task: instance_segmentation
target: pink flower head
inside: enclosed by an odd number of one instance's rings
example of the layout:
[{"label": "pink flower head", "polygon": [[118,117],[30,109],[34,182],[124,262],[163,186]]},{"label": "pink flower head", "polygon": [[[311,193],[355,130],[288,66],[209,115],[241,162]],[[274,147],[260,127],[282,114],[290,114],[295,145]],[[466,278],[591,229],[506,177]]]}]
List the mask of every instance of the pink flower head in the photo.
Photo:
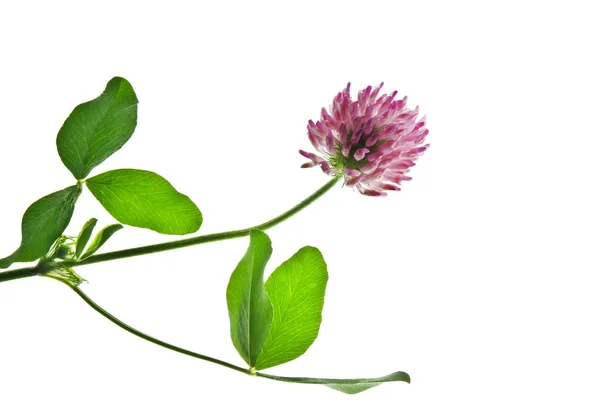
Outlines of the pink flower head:
[{"label": "pink flower head", "polygon": [[387,191],[400,189],[400,182],[412,179],[406,175],[417,159],[430,146],[423,143],[429,130],[425,127],[425,116],[417,120],[419,108],[412,110],[406,107],[407,97],[400,100],[394,100],[397,93],[378,95],[383,83],[374,89],[370,86],[358,92],[358,100],[353,101],[350,94],[350,82],[347,87],[335,97],[329,111],[323,108],[321,112],[321,119],[315,123],[311,119],[308,124],[308,135],[312,144],[323,157],[301,150],[299,154],[311,160],[301,166],[304,168],[319,165],[327,175],[343,175],[346,185],[356,187],[361,194],[372,196],[385,196]]}]

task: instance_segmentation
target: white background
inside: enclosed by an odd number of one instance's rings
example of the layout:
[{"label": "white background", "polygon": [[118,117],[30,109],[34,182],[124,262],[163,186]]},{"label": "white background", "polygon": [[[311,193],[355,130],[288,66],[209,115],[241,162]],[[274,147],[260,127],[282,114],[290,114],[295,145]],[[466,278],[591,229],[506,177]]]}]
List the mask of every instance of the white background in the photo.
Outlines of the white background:
[{"label": "white background", "polygon": [[[594,2],[330,1],[115,2],[7,1],[0,4],[0,169],[1,173],[0,252],[4,257],[19,245],[21,213],[36,199],[74,183],[55,151],[55,134],[75,105],[98,96],[111,76],[124,76],[132,83],[140,99],[138,128],[129,143],[94,172],[127,167],[155,170],[196,201],[205,216],[201,234],[240,228],[266,221],[303,199],[328,180],[319,170],[301,170],[299,148],[310,150],[305,127],[349,80],[355,90],[384,80],[386,92],[397,90],[428,116],[431,146],[412,171],[413,180],[387,198],[370,199],[340,185],[301,214],[268,232],[275,246],[270,271],[304,244],[319,246],[328,262],[330,277],[320,337],[303,357],[269,372],[282,375],[343,377],[378,376],[400,369],[412,374],[413,384],[391,383],[353,397],[365,400],[598,400],[600,366],[598,212],[599,27]],[[284,384],[253,378],[168,351],[134,337],[98,315],[65,287],[49,279],[33,278],[0,284],[0,400],[212,400],[238,398],[271,400],[344,399],[351,397],[319,386]],[[246,249],[247,238],[155,255],[83,267],[77,271],[89,281],[82,286],[96,301],[123,320],[153,336],[242,365],[230,341],[224,290],[230,273]],[[96,216],[102,225],[115,222],[88,193],[83,193],[67,233],[76,234],[84,221]],[[109,250],[173,239],[128,227],[105,247]]]}]

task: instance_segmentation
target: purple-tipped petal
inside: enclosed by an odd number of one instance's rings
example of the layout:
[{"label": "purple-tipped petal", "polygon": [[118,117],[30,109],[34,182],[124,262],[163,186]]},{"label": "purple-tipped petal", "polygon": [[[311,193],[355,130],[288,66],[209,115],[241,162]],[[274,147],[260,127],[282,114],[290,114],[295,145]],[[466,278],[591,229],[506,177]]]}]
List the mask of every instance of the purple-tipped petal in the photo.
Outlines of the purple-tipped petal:
[{"label": "purple-tipped petal", "polygon": [[379,139],[379,132],[375,132],[377,133],[373,133],[367,140],[365,144],[369,148],[376,144],[376,143]]},{"label": "purple-tipped petal", "polygon": [[370,97],[370,101],[372,102],[375,101],[376,98],[379,92],[383,86],[384,84],[384,82],[381,82],[372,93]]},{"label": "purple-tipped petal", "polygon": [[378,152],[367,155],[367,160],[371,163],[378,162],[384,155],[384,153],[378,151]]},{"label": "purple-tipped petal", "polygon": [[390,141],[384,143],[378,147],[378,151],[384,155],[386,155],[394,150],[395,143]]},{"label": "purple-tipped petal", "polygon": [[299,153],[303,156],[309,159],[314,163],[319,163],[325,161],[323,158],[312,153],[304,151],[305,150],[299,150]]},{"label": "purple-tipped petal", "polygon": [[360,186],[357,187],[360,193],[367,196],[372,196],[376,197],[377,196],[385,196],[387,195],[385,192],[372,189],[364,188]]},{"label": "purple-tipped petal", "polygon": [[354,132],[350,139],[350,143],[353,145],[357,144],[360,140],[362,136],[363,132],[363,129],[360,129],[360,128]]},{"label": "purple-tipped petal", "polygon": [[321,113],[321,119],[324,123],[326,125],[330,128],[335,128],[336,120],[329,114],[325,108],[322,108]]},{"label": "purple-tipped petal", "polygon": [[327,149],[329,153],[334,154],[335,152],[335,139],[331,130],[329,130],[326,139],[326,143]]},{"label": "purple-tipped petal", "polygon": [[342,145],[342,147],[341,152],[344,157],[349,157],[350,151],[353,143],[347,142]]},{"label": "purple-tipped petal", "polygon": [[348,179],[348,177],[346,177],[345,185],[350,186],[354,186],[364,180],[364,176],[362,175],[360,176],[359,176]]},{"label": "purple-tipped petal", "polygon": [[348,82],[346,88],[344,90],[343,94],[349,96],[350,96],[350,88],[351,84],[352,83]]},{"label": "purple-tipped petal", "polygon": [[361,175],[360,171],[354,169],[347,168],[344,170],[344,174],[347,176],[345,177],[356,177]]},{"label": "purple-tipped petal", "polygon": [[400,191],[401,189],[399,186],[388,183],[385,183],[378,185],[377,188],[383,191]]},{"label": "purple-tipped petal", "polygon": [[330,175],[331,171],[329,164],[325,161],[324,161],[320,163],[319,164],[323,172],[329,175]]},{"label": "purple-tipped petal", "polygon": [[354,158],[357,162],[358,161],[362,160],[365,156],[366,154],[370,152],[368,148],[359,148],[354,154]]},{"label": "purple-tipped petal", "polygon": [[374,173],[378,166],[378,164],[376,163],[369,163],[361,168],[361,171],[366,175],[370,175]]}]

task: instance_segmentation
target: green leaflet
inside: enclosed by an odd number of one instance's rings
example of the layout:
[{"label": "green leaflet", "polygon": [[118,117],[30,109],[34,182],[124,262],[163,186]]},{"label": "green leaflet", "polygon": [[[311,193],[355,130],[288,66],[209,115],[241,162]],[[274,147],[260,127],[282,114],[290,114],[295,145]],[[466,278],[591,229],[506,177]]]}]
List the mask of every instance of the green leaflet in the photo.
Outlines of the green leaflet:
[{"label": "green leaflet", "polygon": [[202,215],[199,209],[187,196],[180,193],[166,180],[157,174],[149,171],[130,169],[120,169],[106,172],[86,180],[88,188],[96,198],[115,219],[124,224],[150,229],[163,234],[175,234],[180,235],[192,233],[198,230],[202,222]]},{"label": "green leaflet", "polygon": [[328,275],[326,264],[320,251],[313,247],[304,247],[274,271],[265,284],[266,291],[274,309],[272,324],[255,369],[260,370],[288,362],[304,354],[317,338],[322,318],[322,312]]},{"label": "green leaflet", "polygon": [[304,384],[315,384],[324,385],[333,389],[349,394],[356,394],[387,382],[403,382],[410,383],[410,376],[404,372],[398,371],[382,377],[374,378],[341,379],[323,378],[297,377],[276,376],[258,372],[257,376],[284,382]]},{"label": "green leaflet", "polygon": [[105,227],[98,232],[90,244],[86,251],[79,259],[83,260],[91,256],[109,239],[112,235],[124,227],[120,224],[114,224]]},{"label": "green leaflet", "polygon": [[84,224],[77,238],[76,244],[76,248],[75,253],[77,258],[80,258],[83,253],[95,226],[97,223],[97,218],[92,218]]},{"label": "green leaflet", "polygon": [[261,231],[253,230],[250,234],[250,244],[246,253],[232,274],[227,288],[226,295],[230,321],[230,330],[232,342],[240,355],[251,367],[255,365],[270,327],[273,314],[273,309],[265,291],[263,281],[264,269],[272,253],[271,242],[268,236]]},{"label": "green leaflet", "polygon": [[57,136],[56,143],[60,158],[76,179],[81,180],[88,176],[91,170],[117,151],[127,142],[134,132],[137,122],[137,97],[130,83],[123,78],[115,77],[109,81],[103,93],[97,98],[77,106],[65,121]]},{"label": "green leaflet", "polygon": [[263,281],[264,268],[271,255],[270,238],[262,231],[253,230],[250,235],[250,245],[246,254],[233,273],[227,289],[227,298],[231,328],[231,336],[235,347],[250,367],[259,370],[278,365],[294,359],[303,354],[307,350],[317,337],[320,325],[326,284],[328,279],[325,261],[318,249],[311,247],[303,248],[276,269],[265,285]]},{"label": "green leaflet", "polygon": [[328,381],[325,385],[333,389],[349,394],[356,394],[374,387],[386,382],[402,381],[405,382],[410,383],[410,378],[408,374],[404,372],[398,371],[386,376],[372,379],[323,379]]},{"label": "green leaflet", "polygon": [[21,223],[22,239],[20,246],[12,255],[0,260],[0,268],[6,268],[15,262],[27,262],[36,260],[45,255],[56,240],[63,232],[66,228],[73,214],[75,203],[80,193],[80,189],[76,186],[72,186],[46,196],[33,203],[25,212]]}]

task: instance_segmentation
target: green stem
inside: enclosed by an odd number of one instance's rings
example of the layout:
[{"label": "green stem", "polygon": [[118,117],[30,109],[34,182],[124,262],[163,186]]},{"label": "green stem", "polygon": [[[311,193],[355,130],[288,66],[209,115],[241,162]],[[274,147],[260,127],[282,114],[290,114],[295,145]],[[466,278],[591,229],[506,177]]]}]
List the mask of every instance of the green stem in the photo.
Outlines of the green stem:
[{"label": "green stem", "polygon": [[23,278],[35,276],[39,274],[37,267],[28,267],[25,268],[10,270],[0,273],[0,282],[8,281]]},{"label": "green stem", "polygon": [[94,255],[80,262],[76,262],[65,264],[71,266],[78,266],[118,259],[131,257],[171,250],[194,245],[236,238],[247,236],[252,229],[265,230],[273,227],[289,218],[305,208],[319,198],[335,185],[339,180],[341,176],[336,176],[314,193],[292,208],[284,213],[264,223],[244,229],[204,235],[194,237],[180,240],[161,243],[117,251]]},{"label": "green stem", "polygon": [[145,340],[176,352],[216,364],[244,373],[248,373],[247,369],[237,366],[221,360],[204,355],[176,346],[155,338],[144,333],[128,325],[112,315],[97,304],[80,289],[70,285],[66,284],[76,293],[92,308],[106,318],[118,326],[127,331]]},{"label": "green stem", "polygon": [[263,378],[277,381],[307,384],[336,385],[376,385],[384,382],[395,381],[403,381],[410,382],[410,378],[405,372],[396,372],[388,376],[377,378],[355,379],[338,379],[277,376],[254,371],[253,369],[247,369],[218,359],[185,349],[155,338],[136,329],[123,322],[95,303],[84,291],[61,280],[54,278],[66,284],[92,308],[113,323],[134,335],[152,343],[176,352],[202,360],[223,366],[239,372],[252,375]]}]

